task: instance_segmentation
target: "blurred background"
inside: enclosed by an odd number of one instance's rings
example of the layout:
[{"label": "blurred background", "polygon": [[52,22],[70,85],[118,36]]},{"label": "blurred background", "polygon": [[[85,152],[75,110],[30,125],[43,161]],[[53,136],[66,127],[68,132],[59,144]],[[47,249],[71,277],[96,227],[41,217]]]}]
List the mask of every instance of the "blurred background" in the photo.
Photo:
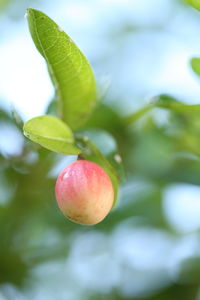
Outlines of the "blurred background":
[{"label": "blurred background", "polygon": [[[190,66],[191,57],[200,55],[200,14],[180,0],[59,0],[55,1],[39,0],[0,0],[0,198],[0,300],[81,300],[146,300],[200,300],[200,119],[198,111],[174,111],[156,108],[126,123],[126,117],[148,105],[154,96],[167,102],[179,100],[188,104],[200,104],[200,79],[193,72]],[[107,157],[111,156],[117,148],[122,158],[125,178],[121,183],[119,204],[102,223],[92,227],[77,225],[65,219],[57,207],[54,194],[54,188],[56,177],[63,167],[77,158],[54,154],[30,142],[23,137],[22,126],[25,120],[54,110],[49,104],[54,97],[54,90],[49,78],[45,62],[36,49],[29,34],[25,13],[27,7],[32,7],[43,11],[56,21],[72,38],[91,62],[96,75],[101,103],[85,127]]]}]

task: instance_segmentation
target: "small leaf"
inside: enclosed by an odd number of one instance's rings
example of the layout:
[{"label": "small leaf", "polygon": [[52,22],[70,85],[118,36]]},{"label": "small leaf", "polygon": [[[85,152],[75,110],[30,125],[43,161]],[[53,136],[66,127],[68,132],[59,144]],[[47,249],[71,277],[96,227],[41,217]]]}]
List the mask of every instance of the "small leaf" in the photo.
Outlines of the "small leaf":
[{"label": "small leaf", "polygon": [[83,158],[94,162],[101,166],[107,173],[109,175],[112,182],[115,194],[115,198],[114,200],[113,207],[115,207],[118,199],[119,181],[119,177],[116,171],[115,170],[106,158],[92,142],[87,138],[78,135],[77,134],[76,139],[78,145],[81,149],[82,150],[81,155]]},{"label": "small leaf", "polygon": [[181,101],[180,101],[169,94],[160,94],[160,95],[153,97],[151,103],[155,106],[172,104],[176,103],[180,103],[181,105]]},{"label": "small leaf", "polygon": [[165,108],[171,110],[173,110],[179,112],[189,112],[187,113],[194,112],[200,112],[200,106],[199,104],[191,105],[186,104],[182,103],[178,104],[174,104],[166,105],[160,105],[157,107]]},{"label": "small leaf", "polygon": [[186,3],[190,5],[194,8],[200,11],[200,0],[185,0]]},{"label": "small leaf", "polygon": [[30,32],[34,42],[37,48],[44,58],[45,58],[51,78],[55,87],[59,104],[62,119],[73,129],[77,129],[81,127],[89,117],[96,103],[96,85],[94,75],[90,65],[86,58],[83,54],[71,39],[55,22],[42,12],[34,9],[28,9],[27,13]]},{"label": "small leaf", "polygon": [[169,95],[164,94],[154,98],[154,106],[157,107],[163,108],[179,112],[191,112],[200,111],[200,105],[198,104],[194,105],[186,104],[180,101]]},{"label": "small leaf", "polygon": [[70,128],[63,122],[57,118],[51,116],[45,115],[43,116],[36,117],[32,119],[25,123],[24,128],[24,135],[31,140],[52,151],[64,154],[75,155],[79,154],[82,151],[76,147],[74,143],[74,138]]},{"label": "small leaf", "polygon": [[196,57],[195,57],[193,58],[192,58],[190,62],[192,69],[196,74],[196,75],[200,76],[200,58]]}]

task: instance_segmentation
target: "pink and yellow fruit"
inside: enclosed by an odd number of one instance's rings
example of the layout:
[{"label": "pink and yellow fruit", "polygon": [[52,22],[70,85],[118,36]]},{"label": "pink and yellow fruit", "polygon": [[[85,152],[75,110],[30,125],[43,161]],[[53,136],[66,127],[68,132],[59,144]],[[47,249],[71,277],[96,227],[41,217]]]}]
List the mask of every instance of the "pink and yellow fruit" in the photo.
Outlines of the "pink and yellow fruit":
[{"label": "pink and yellow fruit", "polygon": [[67,166],[59,175],[56,184],[55,190],[57,202],[60,209],[65,216],[74,222],[85,225],[93,225],[102,221],[110,211],[112,207],[114,199],[114,192],[112,183],[107,173],[97,164],[86,160],[78,160]]}]

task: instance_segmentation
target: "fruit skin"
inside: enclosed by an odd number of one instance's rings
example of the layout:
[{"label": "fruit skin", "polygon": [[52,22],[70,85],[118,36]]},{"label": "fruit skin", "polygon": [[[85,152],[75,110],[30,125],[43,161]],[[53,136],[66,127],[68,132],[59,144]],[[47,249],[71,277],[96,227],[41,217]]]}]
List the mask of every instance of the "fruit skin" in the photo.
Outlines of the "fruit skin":
[{"label": "fruit skin", "polygon": [[107,174],[98,164],[85,160],[79,160],[72,163],[62,170],[57,179],[55,188],[55,192],[58,205],[63,214],[71,220],[82,225],[93,225],[98,223],[106,217],[112,207],[114,199],[114,191],[112,183],[109,176]]}]

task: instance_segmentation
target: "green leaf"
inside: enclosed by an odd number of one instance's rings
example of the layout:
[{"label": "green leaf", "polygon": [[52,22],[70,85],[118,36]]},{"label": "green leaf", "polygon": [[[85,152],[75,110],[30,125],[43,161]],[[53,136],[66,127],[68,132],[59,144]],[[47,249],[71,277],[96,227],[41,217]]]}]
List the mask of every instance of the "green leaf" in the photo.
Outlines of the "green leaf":
[{"label": "green leaf", "polygon": [[200,11],[200,0],[185,0],[186,3],[190,5],[194,8]]},{"label": "green leaf", "polygon": [[84,136],[77,135],[76,138],[77,144],[82,151],[80,156],[84,158],[84,159],[92,161],[96,163],[102,167],[107,173],[109,175],[112,182],[115,194],[115,198],[114,200],[113,207],[115,207],[118,199],[119,182],[120,182],[118,174],[103,154],[99,150],[89,139],[84,137]]},{"label": "green leaf", "polygon": [[151,103],[152,105],[152,107],[156,108],[157,107],[167,109],[178,112],[184,112],[188,113],[192,112],[196,112],[200,111],[200,105],[198,104],[193,105],[184,103],[178,100],[172,96],[167,94],[162,94],[153,98]]},{"label": "green leaf", "polygon": [[173,97],[169,95],[164,94],[154,98],[154,106],[171,110],[178,112],[193,112],[200,111],[200,106],[199,104],[193,105],[183,103],[179,101]]},{"label": "green leaf", "polygon": [[62,121],[52,116],[45,115],[43,116],[36,117],[32,119],[25,123],[23,130],[24,130],[24,135],[31,140],[52,151],[64,154],[75,155],[79,154],[82,151],[76,147],[74,143],[74,138],[71,129]]},{"label": "green leaf", "polygon": [[158,95],[152,98],[151,103],[155,106],[168,104],[181,103],[179,104],[183,103],[171,95],[169,94],[161,94],[159,95]]},{"label": "green leaf", "polygon": [[56,90],[59,105],[62,119],[73,129],[78,129],[84,124],[89,117],[96,103],[96,86],[94,74],[89,63],[86,58],[71,39],[55,22],[42,12],[34,9],[28,9],[27,14],[30,32],[33,40],[37,48],[45,59],[48,66],[49,72]]},{"label": "green leaf", "polygon": [[196,57],[195,57],[191,59],[190,62],[192,69],[196,74],[196,75],[200,76],[200,58]]}]

